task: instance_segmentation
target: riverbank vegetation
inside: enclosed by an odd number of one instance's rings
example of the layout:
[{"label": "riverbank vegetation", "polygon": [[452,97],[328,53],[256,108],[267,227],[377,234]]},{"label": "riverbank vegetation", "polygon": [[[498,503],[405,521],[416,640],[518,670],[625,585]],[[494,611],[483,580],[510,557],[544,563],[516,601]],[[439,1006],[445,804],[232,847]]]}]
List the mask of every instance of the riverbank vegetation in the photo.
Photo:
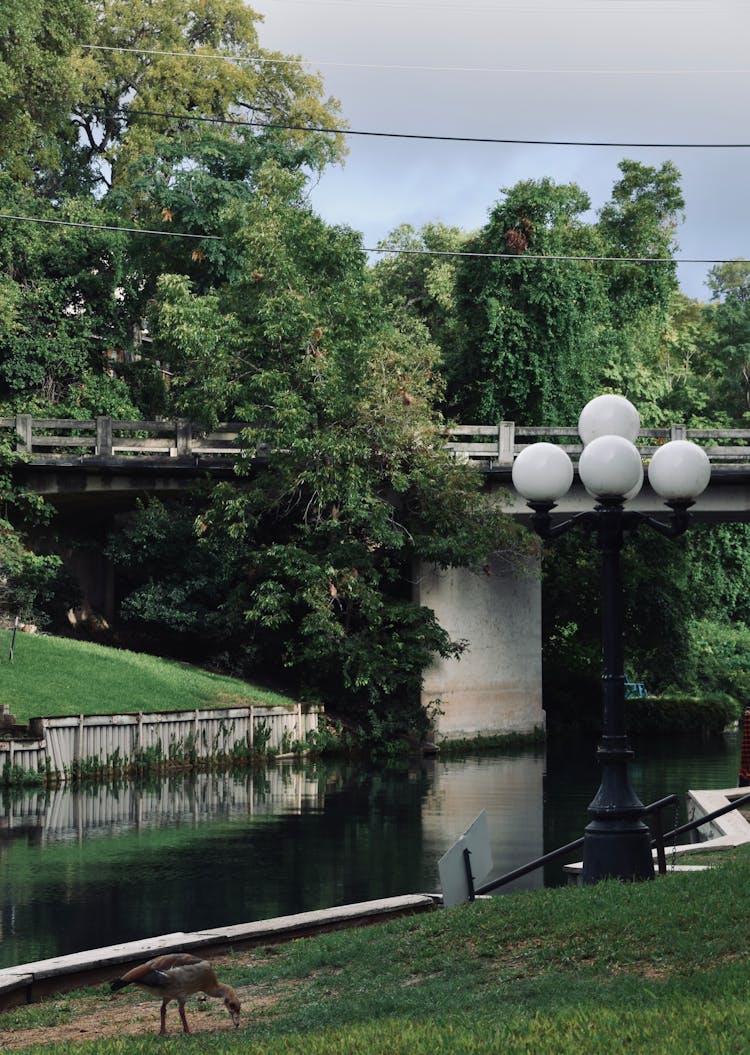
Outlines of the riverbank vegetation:
[{"label": "riverbank vegetation", "polygon": [[[330,1055],[334,1053],[408,1055],[559,1052],[563,1055],[595,1055],[621,1049],[665,1055],[719,1055],[744,1050],[750,1025],[746,988],[744,937],[750,878],[746,848],[728,852],[710,872],[674,875],[643,884],[602,883],[592,887],[570,887],[509,894],[462,907],[258,949],[240,950],[221,961],[221,977],[238,989],[244,1006],[240,1030],[226,1028],[224,1009],[191,1001],[188,1011],[202,1051],[248,1055]],[[108,1055],[184,1050],[185,1038],[176,1032],[166,1039],[156,1036],[158,1010],[138,993],[112,998],[104,986],[9,1011],[0,1017],[2,1049],[45,1055],[61,1050]],[[128,1021],[118,1014],[125,1003]]]},{"label": "riverbank vegetation", "polygon": [[[537,544],[484,493],[480,474],[448,457],[442,430],[455,417],[488,424],[512,418],[526,425],[572,425],[585,401],[602,390],[622,391],[639,407],[644,425],[747,426],[750,266],[741,260],[711,270],[711,303],[689,301],[679,293],[673,256],[683,202],[679,172],[671,160],[654,167],[624,158],[609,199],[594,216],[586,190],[544,179],[504,188],[480,231],[400,226],[384,243],[391,252],[371,266],[357,231],[325,223],[308,204],[309,182],[345,156],[340,107],[302,61],[269,55],[262,47],[257,15],[241,0],[43,0],[34,7],[6,0],[0,24],[14,27],[1,54],[0,151],[0,413],[75,418],[187,417],[206,429],[227,420],[248,422],[234,480],[146,503],[105,544],[119,581],[116,631],[94,617],[78,631],[109,633],[109,641],[206,664],[227,674],[283,685],[288,694],[344,708],[351,722],[376,721],[396,738],[422,735],[428,723],[419,703],[423,671],[435,656],[460,657],[467,643],[450,637],[429,609],[412,601],[412,579],[419,562],[482,569],[493,551],[519,561]],[[657,694],[724,692],[742,700],[749,690],[744,637],[750,624],[750,528],[745,524],[698,529],[679,541],[634,538],[627,549],[627,654],[635,675]],[[56,550],[54,518],[45,528],[43,546],[30,532],[51,510],[15,486],[12,445],[0,449],[0,610],[60,630],[77,597]],[[600,656],[596,554],[572,534],[545,548],[545,664],[550,686],[589,679]]]}]

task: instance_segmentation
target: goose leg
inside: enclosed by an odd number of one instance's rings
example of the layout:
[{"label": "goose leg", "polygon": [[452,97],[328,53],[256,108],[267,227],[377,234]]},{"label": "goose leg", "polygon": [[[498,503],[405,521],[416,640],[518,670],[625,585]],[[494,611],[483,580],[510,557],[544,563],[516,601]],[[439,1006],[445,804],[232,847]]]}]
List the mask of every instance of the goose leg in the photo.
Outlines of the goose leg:
[{"label": "goose leg", "polygon": [[185,1006],[183,1001],[179,1001],[179,1012],[180,1016],[183,1026],[183,1031],[186,1033],[191,1033],[187,1022],[185,1011]]},{"label": "goose leg", "polygon": [[160,1035],[167,1035],[166,1024],[166,1018],[167,1000],[163,1000],[160,1011],[160,1020],[161,1024],[160,1031]]}]

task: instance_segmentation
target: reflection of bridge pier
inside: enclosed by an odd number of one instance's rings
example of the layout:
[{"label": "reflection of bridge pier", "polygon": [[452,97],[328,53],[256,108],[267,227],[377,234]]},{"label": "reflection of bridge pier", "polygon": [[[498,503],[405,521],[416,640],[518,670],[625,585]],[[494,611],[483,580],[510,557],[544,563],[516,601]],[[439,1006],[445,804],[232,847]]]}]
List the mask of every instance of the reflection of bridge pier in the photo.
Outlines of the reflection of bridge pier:
[{"label": "reflection of bridge pier", "polygon": [[[471,758],[462,765],[454,764],[446,766],[437,760],[431,770],[431,783],[422,808],[423,854],[437,860],[461,833],[465,831],[482,810],[486,809],[495,876],[526,864],[544,853],[544,789],[545,755],[540,751],[537,755],[526,752],[511,757]],[[543,886],[543,873],[541,869],[507,886],[507,890]]]}]

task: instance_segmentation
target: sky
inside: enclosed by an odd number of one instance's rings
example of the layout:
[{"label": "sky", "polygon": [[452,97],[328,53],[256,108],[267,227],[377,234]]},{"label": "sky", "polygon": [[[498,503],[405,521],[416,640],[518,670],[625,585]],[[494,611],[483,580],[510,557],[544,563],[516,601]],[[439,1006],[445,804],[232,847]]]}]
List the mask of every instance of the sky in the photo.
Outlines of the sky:
[{"label": "sky", "polygon": [[[626,156],[656,167],[671,159],[681,172],[686,215],[677,232],[678,258],[718,259],[750,256],[750,55],[750,4],[745,0],[250,0],[250,6],[264,17],[258,31],[262,47],[301,57],[323,76],[327,93],[338,99],[350,130],[518,140],[558,140],[665,146],[566,146],[445,142],[349,135],[349,154],[343,166],[327,169],[310,195],[314,208],[328,222],[346,224],[363,233],[365,246],[373,247],[398,225],[442,222],[468,231],[480,228],[503,191],[521,180],[548,177],[559,183],[577,183],[592,199],[592,221],[619,177],[618,162]],[[682,291],[692,298],[711,299],[705,280],[710,264],[684,263],[677,268]],[[747,147],[705,148],[693,144],[743,144]]]}]

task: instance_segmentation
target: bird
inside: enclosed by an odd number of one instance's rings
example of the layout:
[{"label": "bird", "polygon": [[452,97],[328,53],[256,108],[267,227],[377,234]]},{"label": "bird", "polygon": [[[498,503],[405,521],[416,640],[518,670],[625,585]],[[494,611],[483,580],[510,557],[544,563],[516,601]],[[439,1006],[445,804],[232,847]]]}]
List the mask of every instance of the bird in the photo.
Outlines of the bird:
[{"label": "bird", "polygon": [[160,1015],[160,1035],[166,1035],[166,1005],[172,1000],[177,1000],[184,1033],[190,1033],[185,1013],[185,1001],[190,995],[202,991],[209,996],[223,998],[224,1004],[232,1017],[235,1027],[239,1026],[241,1003],[232,986],[220,983],[210,963],[193,955],[177,953],[161,955],[135,967],[111,982],[111,990],[115,992],[131,984],[137,985],[153,996],[162,1000]]}]

